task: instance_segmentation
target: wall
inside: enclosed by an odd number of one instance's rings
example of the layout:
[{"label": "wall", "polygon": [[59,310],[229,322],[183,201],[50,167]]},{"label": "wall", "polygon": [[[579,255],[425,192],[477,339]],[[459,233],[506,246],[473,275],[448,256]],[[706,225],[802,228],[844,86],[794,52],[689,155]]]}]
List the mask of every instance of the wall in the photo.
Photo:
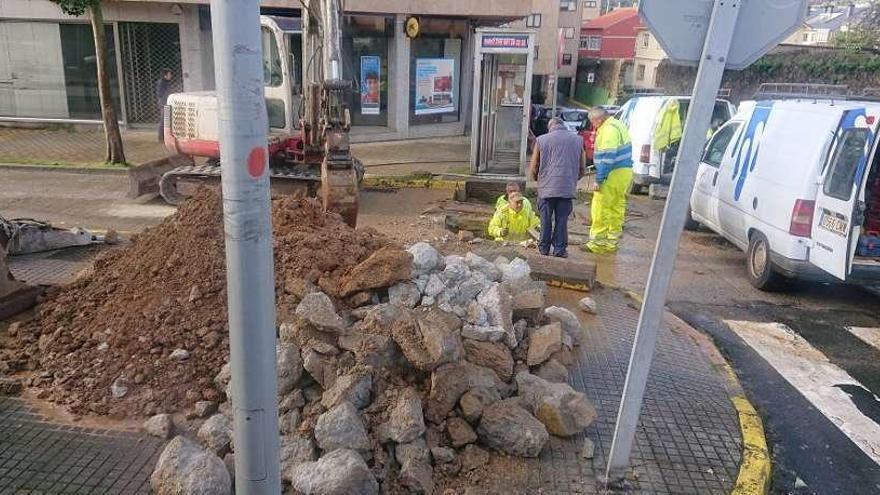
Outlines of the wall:
[{"label": "wall", "polygon": [[397,14],[396,13],[446,16],[453,15],[461,17],[503,17],[518,18],[522,17],[531,10],[531,0],[432,0],[428,1],[420,0],[347,0],[345,5],[346,11],[351,12]]},{"label": "wall", "polygon": [[[650,31],[644,29],[639,32],[636,41],[635,56],[633,60],[633,75],[631,83],[632,87],[645,89],[657,87],[656,80],[656,73],[662,60],[666,60],[666,55],[659,43]],[[645,66],[644,77],[641,81],[638,77],[639,66]]]}]

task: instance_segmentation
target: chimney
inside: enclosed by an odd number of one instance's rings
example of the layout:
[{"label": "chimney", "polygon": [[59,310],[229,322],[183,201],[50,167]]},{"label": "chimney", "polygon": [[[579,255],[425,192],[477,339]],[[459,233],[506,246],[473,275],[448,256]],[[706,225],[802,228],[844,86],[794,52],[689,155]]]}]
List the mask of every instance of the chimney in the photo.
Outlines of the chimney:
[{"label": "chimney", "polygon": [[851,3],[851,4],[848,5],[846,14],[847,18],[850,18],[854,16],[855,10],[855,5]]}]

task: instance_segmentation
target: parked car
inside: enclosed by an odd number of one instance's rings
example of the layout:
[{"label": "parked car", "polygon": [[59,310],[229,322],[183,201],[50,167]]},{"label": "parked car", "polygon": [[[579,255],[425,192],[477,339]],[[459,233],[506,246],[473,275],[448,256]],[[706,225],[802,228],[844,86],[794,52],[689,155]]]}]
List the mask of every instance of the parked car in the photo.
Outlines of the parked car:
[{"label": "parked car", "polygon": [[563,121],[565,126],[569,131],[577,133],[584,127],[589,127],[589,111],[582,109],[572,109],[561,112],[560,116]]},{"label": "parked car", "polygon": [[[683,127],[690,101],[690,96],[653,96],[636,96],[627,101],[617,112],[617,117],[629,128],[633,149],[633,170],[634,174],[633,191],[638,192],[652,184],[669,184],[674,170],[680,136],[674,137],[668,147],[664,145],[662,152],[656,142],[658,129],[667,111],[677,104],[679,124]],[[712,122],[713,128],[717,128],[732,117],[736,110],[732,104],[725,100],[717,99],[713,113]]]},{"label": "parked car", "polygon": [[848,100],[823,101],[812,98],[803,100],[743,102],[738,113],[711,138],[703,154],[690,204],[688,227],[693,228],[701,224],[718,233],[746,252],[747,276],[752,285],[763,290],[775,288],[787,278],[840,281],[880,280],[880,155],[877,151],[877,134],[880,129],[880,103]]},{"label": "parked car", "polygon": [[557,107],[554,114],[552,107],[543,107],[536,111],[536,116],[533,122],[533,127],[532,131],[536,137],[547,133],[549,121],[555,116],[559,116],[563,113],[569,111],[569,109],[564,107]]}]

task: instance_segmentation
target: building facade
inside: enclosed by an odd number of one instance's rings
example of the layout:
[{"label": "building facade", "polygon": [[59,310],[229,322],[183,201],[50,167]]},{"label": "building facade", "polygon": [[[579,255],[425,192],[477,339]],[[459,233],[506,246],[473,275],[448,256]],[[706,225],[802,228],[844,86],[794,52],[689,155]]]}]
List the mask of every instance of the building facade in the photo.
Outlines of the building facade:
[{"label": "building facade", "polygon": [[[378,102],[362,107],[360,97],[352,95],[353,140],[373,140],[466,135],[470,120],[474,30],[481,26],[496,26],[522,19],[530,12],[532,0],[438,0],[417,2],[405,0],[347,0],[343,24],[344,76],[361,83],[368,76],[379,80]],[[53,122],[98,123],[100,119],[93,39],[87,17],[68,17],[50,0],[1,0],[0,5],[0,47],[10,48],[0,51],[0,120],[16,122]],[[120,119],[126,125],[154,125],[161,114],[155,100],[155,84],[163,67],[175,72],[173,85],[176,91],[214,90],[213,46],[209,0],[182,2],[155,0],[148,2],[121,0],[104,3],[110,61],[111,83]],[[441,108],[426,110],[420,106],[419,74],[429,70],[444,72],[443,83],[447,101]],[[296,3],[285,0],[261,0],[263,14],[295,18],[301,15]],[[422,30],[413,40],[406,35],[403,25],[409,16],[417,16]]]},{"label": "building facade", "polygon": [[579,101],[592,105],[603,104],[614,101],[622,85],[626,85],[632,77],[629,73],[635,53],[636,37],[642,25],[636,8],[619,8],[582,24],[579,46],[579,58],[576,97]]},{"label": "building facade", "polygon": [[640,27],[636,38],[635,51],[633,60],[632,69],[625,77],[625,85],[638,89],[653,89],[657,88],[657,75],[658,69],[662,61],[666,59],[667,55],[651,31],[645,27]]}]

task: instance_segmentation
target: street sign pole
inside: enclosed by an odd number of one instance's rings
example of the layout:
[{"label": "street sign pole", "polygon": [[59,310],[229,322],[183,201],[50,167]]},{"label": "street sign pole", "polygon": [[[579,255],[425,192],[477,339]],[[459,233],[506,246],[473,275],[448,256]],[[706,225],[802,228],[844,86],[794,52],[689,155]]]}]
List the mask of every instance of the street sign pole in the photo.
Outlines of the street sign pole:
[{"label": "street sign pole", "polygon": [[622,478],[628,466],[646,384],[665,307],[667,294],[697,172],[700,158],[737,23],[741,2],[725,0],[715,0],[706,36],[687,119],[654,253],[619,410],[606,473],[606,481],[611,484]]},{"label": "street sign pole", "polygon": [[220,151],[227,277],[227,292],[235,455],[235,476],[236,494],[280,494],[279,429],[277,411],[277,378],[276,369],[274,271],[270,207],[267,143],[268,124],[264,95],[259,0],[212,0],[211,5],[218,102]]}]

